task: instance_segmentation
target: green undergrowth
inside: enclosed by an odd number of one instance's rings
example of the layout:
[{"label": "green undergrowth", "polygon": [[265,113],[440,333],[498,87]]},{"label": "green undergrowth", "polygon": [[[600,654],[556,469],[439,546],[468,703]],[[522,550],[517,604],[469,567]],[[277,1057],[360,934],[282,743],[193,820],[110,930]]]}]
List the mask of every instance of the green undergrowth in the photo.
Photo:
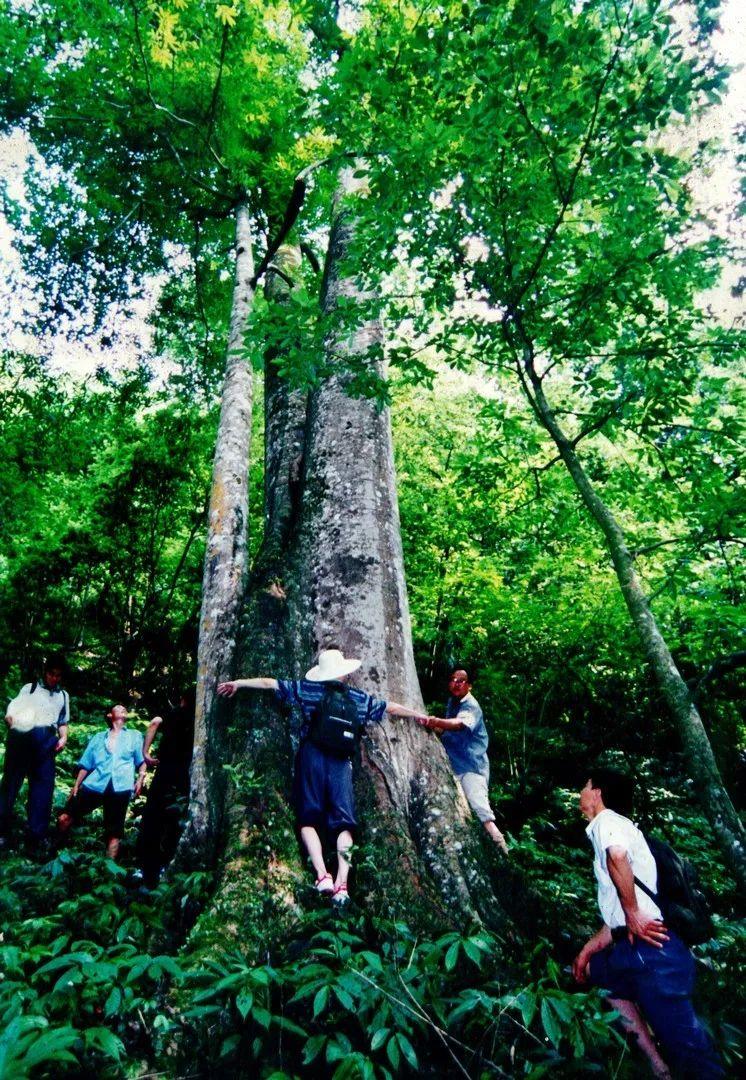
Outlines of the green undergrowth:
[{"label": "green undergrowth", "polygon": [[[554,925],[577,928],[554,936],[508,925],[500,936],[472,928],[444,929],[441,912],[428,911],[427,896],[408,910],[380,884],[381,836],[367,829],[353,855],[352,903],[339,913],[315,893],[298,857],[284,806],[264,790],[255,774],[230,775],[252,813],[243,821],[244,847],[232,849],[232,860],[256,869],[267,862],[266,842],[271,836],[275,861],[293,863],[294,911],[285,922],[239,874],[234,904],[216,913],[213,875],[206,871],[176,876],[146,893],[132,873],[134,824],[131,818],[120,866],[104,859],[98,813],[76,829],[71,846],[40,866],[20,851],[0,855],[0,1080],[70,1077],[122,1080],[129,1077],[201,1078],[270,1077],[392,1078],[402,1076],[520,1077],[598,1075],[630,1080],[644,1069],[614,1032],[612,1015],[599,995],[577,991],[567,968],[581,942],[577,929],[584,919],[595,929],[596,913],[591,861],[573,793],[559,789],[511,838],[511,865],[520,868],[554,917]],[[695,862],[716,904],[717,938],[698,949],[698,1005],[735,1075],[742,1066],[737,1025],[746,1005],[740,975],[746,959],[746,936],[735,918],[733,882],[717,857],[705,823],[681,792],[650,784],[651,811],[675,846]],[[60,768],[56,807],[63,805],[72,770]],[[212,919],[216,923],[207,949],[199,929]],[[81,723],[70,740],[82,744],[86,734]],[[220,933],[233,918],[240,932]]]},{"label": "green undergrowth", "polygon": [[69,1075],[109,1078],[144,1075],[155,1069],[172,1076],[299,1075],[324,1071],[336,1077],[385,1077],[416,1071],[431,1075],[491,1073],[599,1061],[602,1053],[623,1055],[599,998],[571,991],[545,943],[535,947],[522,966],[510,961],[515,979],[504,978],[506,945],[485,932],[442,934],[432,939],[402,922],[368,917],[356,906],[341,914],[328,910],[309,890],[308,907],[292,939],[278,940],[269,925],[263,955],[250,962],[239,950],[196,960],[187,950],[169,956],[149,948],[187,900],[193,902],[205,885],[204,875],[190,875],[145,895],[128,870],[91,854],[65,851],[42,867],[7,859],[0,897],[4,925],[0,1006],[7,1022],[0,1040],[0,1075],[4,1078]]},{"label": "green undergrowth", "polygon": [[[503,939],[486,932],[431,932],[426,925],[374,916],[354,902],[344,912],[333,911],[307,886],[302,913],[291,937],[269,922],[261,952],[248,958],[241,949],[206,954],[162,946],[188,908],[208,903],[210,882],[207,873],[179,877],[146,894],[128,870],[87,851],[66,851],[39,867],[17,856],[3,858],[0,921],[6,927],[0,945],[0,1010],[6,1021],[0,1040],[0,1076],[5,1080],[61,1076],[112,1079],[158,1074],[169,1077],[308,1076],[391,1078],[401,1075],[449,1076],[640,1075],[640,1064],[620,1041],[600,996],[576,990],[554,943],[524,941],[510,932]],[[736,923],[720,917],[717,940],[698,950],[703,960],[700,982],[717,1037],[730,1055],[736,1053],[733,1002],[717,1002],[718,987],[735,988],[744,942]]]}]

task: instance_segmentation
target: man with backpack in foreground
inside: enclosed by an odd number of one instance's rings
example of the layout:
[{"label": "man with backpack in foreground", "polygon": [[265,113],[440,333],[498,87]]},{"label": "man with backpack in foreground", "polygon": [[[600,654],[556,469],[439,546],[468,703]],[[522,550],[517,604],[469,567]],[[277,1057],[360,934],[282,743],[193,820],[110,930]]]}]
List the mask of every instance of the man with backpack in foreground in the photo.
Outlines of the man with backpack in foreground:
[{"label": "man with backpack in foreground", "polygon": [[[695,965],[691,952],[678,933],[684,933],[690,942],[706,940],[710,923],[706,913],[696,910],[701,900],[686,876],[687,868],[668,846],[657,840],[648,840],[626,815],[632,803],[632,780],[611,769],[596,769],[580,793],[580,810],[589,822],[586,832],[594,849],[594,868],[598,886],[598,904],[605,924],[584,946],[572,964],[575,980],[609,991],[609,1004],[620,1013],[624,1023],[647,1056],[655,1077],[668,1078],[672,1074],[705,1080],[725,1075],[710,1039],[696,1015],[691,1002]],[[678,896],[664,892],[664,880],[668,877],[670,890],[676,876],[665,871],[679,867]],[[655,1040],[659,1043],[666,1061],[660,1056]]]},{"label": "man with backpack in foreground", "polygon": [[[317,664],[310,669],[303,680],[282,680],[262,677],[232,680],[218,685],[218,694],[231,698],[238,689],[273,690],[284,705],[298,708],[302,714],[301,741],[296,760],[293,794],[301,837],[316,873],[316,890],[322,894],[330,894],[334,904],[343,905],[348,899],[349,853],[353,843],[352,832],[357,826],[354,804],[352,759],[365,724],[382,722],[385,714],[422,719],[422,713],[393,702],[380,701],[360,689],[344,686],[344,680],[361,666],[361,660],[346,658],[337,648],[320,651]],[[338,860],[337,875],[333,880],[325,865],[319,831],[324,826],[335,836]]]}]

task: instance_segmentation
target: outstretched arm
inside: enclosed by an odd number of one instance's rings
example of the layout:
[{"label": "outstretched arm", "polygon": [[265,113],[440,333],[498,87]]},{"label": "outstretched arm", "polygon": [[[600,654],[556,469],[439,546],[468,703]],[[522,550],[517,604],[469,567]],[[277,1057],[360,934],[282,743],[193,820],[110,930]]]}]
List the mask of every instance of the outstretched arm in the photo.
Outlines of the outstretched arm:
[{"label": "outstretched arm", "polygon": [[240,689],[276,690],[278,687],[278,680],[274,678],[262,677],[257,677],[228,681],[218,684],[217,691],[219,695],[230,698]]},{"label": "outstretched arm", "polygon": [[430,730],[443,731],[459,730],[467,727],[463,722],[457,719],[449,719],[427,716],[419,719],[419,723],[424,727]]},{"label": "outstretched arm", "polygon": [[386,712],[390,715],[416,719],[421,723],[426,718],[422,711],[411,709],[398,703],[389,701],[386,707]]}]

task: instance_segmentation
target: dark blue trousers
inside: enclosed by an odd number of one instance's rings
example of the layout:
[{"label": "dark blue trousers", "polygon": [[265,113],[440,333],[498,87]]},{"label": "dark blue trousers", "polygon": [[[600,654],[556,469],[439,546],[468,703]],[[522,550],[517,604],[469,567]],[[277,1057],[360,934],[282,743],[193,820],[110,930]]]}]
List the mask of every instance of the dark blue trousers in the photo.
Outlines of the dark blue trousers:
[{"label": "dark blue trousers", "polygon": [[724,1076],[724,1070],[711,1040],[695,1013],[691,999],[694,985],[695,963],[690,951],[676,934],[669,930],[670,939],[661,949],[636,939],[632,946],[626,939],[611,945],[590,959],[590,977],[593,985],[608,990],[611,997],[632,1001],[639,1007],[660,1046],[664,1058],[675,1075],[698,1080],[715,1080]]},{"label": "dark blue trousers", "polygon": [[342,830],[354,830],[357,826],[354,803],[353,778],[353,766],[350,760],[337,758],[313,745],[309,740],[301,744],[296,759],[293,793],[293,799],[300,827],[326,828],[335,836]]},{"label": "dark blue trousers", "polygon": [[32,840],[42,840],[47,836],[52,807],[55,773],[55,747],[58,740],[56,727],[48,726],[21,733],[10,729],[7,739],[2,779],[0,783],[0,836],[6,836],[10,829],[13,807],[24,780],[28,780],[28,793],[27,816],[28,832]]}]

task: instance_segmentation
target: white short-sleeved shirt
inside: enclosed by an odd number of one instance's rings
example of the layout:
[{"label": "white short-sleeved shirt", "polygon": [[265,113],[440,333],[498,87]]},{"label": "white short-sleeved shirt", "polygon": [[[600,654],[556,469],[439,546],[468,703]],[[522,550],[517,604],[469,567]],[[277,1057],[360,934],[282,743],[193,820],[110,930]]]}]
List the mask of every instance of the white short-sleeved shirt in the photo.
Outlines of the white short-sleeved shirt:
[{"label": "white short-sleeved shirt", "polygon": [[13,718],[12,729],[24,733],[36,727],[60,726],[69,723],[70,706],[68,693],[59,687],[51,690],[42,682],[24,684],[16,697],[9,704],[5,713]]},{"label": "white short-sleeved shirt", "polygon": [[[657,867],[644,836],[631,820],[609,809],[604,809],[591,821],[586,830],[594,851],[594,870],[598,885],[598,903],[604,923],[612,929],[626,924],[624,912],[616,888],[607,870],[607,848],[618,847],[625,850],[634,875],[655,893],[657,886]],[[651,918],[662,918],[661,911],[644,891],[635,884],[635,891],[640,911]]]}]

